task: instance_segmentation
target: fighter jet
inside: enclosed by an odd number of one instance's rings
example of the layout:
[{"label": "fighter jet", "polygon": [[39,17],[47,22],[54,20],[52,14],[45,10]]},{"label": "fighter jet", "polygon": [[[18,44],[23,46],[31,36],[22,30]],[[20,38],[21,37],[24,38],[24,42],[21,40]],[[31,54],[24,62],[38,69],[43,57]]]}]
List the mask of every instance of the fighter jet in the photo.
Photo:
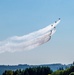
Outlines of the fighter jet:
[{"label": "fighter jet", "polygon": [[56,20],[55,23],[57,22]]},{"label": "fighter jet", "polygon": [[52,29],[50,32],[52,33]]},{"label": "fighter jet", "polygon": [[56,28],[55,26],[54,29]]},{"label": "fighter jet", "polygon": [[[54,22],[57,23],[57,21]],[[60,18],[59,19],[60,21]]]},{"label": "fighter jet", "polygon": [[60,21],[60,18],[59,19]]}]

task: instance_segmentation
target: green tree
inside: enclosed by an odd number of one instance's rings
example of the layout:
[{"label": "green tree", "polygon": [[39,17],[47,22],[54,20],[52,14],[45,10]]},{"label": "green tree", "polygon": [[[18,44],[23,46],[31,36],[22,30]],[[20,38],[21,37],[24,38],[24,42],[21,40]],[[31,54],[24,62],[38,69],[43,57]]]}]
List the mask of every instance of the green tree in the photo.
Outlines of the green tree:
[{"label": "green tree", "polygon": [[13,75],[13,71],[10,70],[6,72],[6,75]]},{"label": "green tree", "polygon": [[21,75],[22,72],[20,68],[18,71],[18,69],[12,73],[14,74],[12,75]]},{"label": "green tree", "polygon": [[28,69],[26,69],[24,73],[24,75],[29,75]]}]

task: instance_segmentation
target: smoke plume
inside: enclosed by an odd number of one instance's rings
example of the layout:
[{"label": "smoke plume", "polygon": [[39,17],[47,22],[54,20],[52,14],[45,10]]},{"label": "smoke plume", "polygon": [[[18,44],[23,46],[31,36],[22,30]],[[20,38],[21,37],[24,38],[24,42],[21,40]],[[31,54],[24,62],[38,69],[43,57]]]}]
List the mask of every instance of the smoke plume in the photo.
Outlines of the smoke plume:
[{"label": "smoke plume", "polygon": [[7,39],[3,41],[0,41],[0,53],[8,51],[9,52],[21,51],[25,50],[29,50],[41,45],[49,41],[54,33],[55,33],[56,30],[55,27],[60,21],[61,20],[57,21],[57,22],[47,26],[47,27],[44,28],[39,30],[23,36],[15,36]]}]

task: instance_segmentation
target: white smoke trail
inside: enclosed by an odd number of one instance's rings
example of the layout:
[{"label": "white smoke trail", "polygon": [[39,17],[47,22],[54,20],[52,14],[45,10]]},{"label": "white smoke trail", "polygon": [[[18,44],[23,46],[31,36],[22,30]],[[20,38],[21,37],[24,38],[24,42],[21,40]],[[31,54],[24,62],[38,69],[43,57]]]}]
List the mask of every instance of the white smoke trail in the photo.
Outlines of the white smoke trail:
[{"label": "white smoke trail", "polygon": [[[19,36],[12,37],[4,41],[0,41],[0,53],[8,51],[8,52],[12,52],[25,50],[29,50],[34,48],[42,44],[43,44],[51,39],[51,37],[55,32],[56,30],[54,28],[55,25],[59,23],[59,20],[57,23],[53,23],[53,26],[51,25],[48,26],[35,32],[31,33],[30,34],[18,37]],[[52,30],[52,31],[51,32],[51,30]]]}]

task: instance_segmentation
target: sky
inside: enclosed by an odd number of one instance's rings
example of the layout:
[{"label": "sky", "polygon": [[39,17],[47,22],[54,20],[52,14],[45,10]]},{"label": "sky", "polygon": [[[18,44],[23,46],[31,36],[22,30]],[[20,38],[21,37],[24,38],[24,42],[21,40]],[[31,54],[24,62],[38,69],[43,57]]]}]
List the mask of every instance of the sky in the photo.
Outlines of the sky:
[{"label": "sky", "polygon": [[41,64],[51,64],[56,63],[69,64],[73,62],[74,60],[74,29],[74,0],[0,0],[0,41],[2,41],[8,38],[15,36],[22,36],[27,34],[38,30],[47,26],[55,21],[59,18],[61,18],[61,22],[59,24],[56,29],[57,30],[55,34],[52,37],[50,41],[34,49],[30,50],[23,51],[17,52],[12,52],[14,53],[8,52],[0,53],[0,65],[7,65],[24,64],[34,64],[32,65]]}]

